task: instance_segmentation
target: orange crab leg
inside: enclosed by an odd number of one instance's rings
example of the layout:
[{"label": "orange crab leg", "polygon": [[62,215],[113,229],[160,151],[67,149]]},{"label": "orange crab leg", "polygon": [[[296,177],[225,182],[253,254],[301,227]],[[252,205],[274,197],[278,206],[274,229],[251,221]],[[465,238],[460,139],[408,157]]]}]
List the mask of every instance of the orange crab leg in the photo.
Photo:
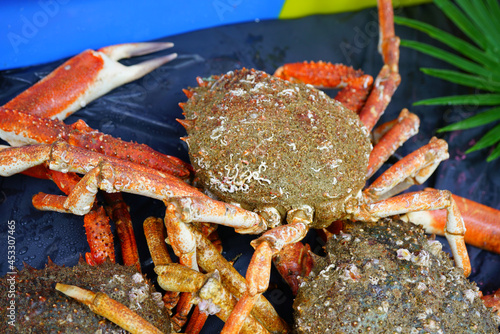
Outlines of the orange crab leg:
[{"label": "orange crab leg", "polygon": [[374,146],[370,156],[368,165],[367,178],[371,177],[383,164],[405,141],[418,132],[419,123],[419,119],[415,114],[411,113],[406,109],[403,109],[398,118],[396,123],[379,139],[378,143]]},{"label": "orange crab leg", "polygon": [[[108,257],[111,261],[115,262],[114,244],[108,217],[102,207],[93,207],[91,211],[84,217],[84,225],[91,252],[85,255],[88,264],[93,265],[103,263]],[[104,194],[105,198],[108,203],[106,208],[115,223],[120,241],[123,261],[125,265],[134,265],[139,272],[141,269],[139,261],[138,252],[133,231],[131,219],[126,205],[120,193],[113,194]],[[45,171],[45,175],[39,174],[40,177],[52,179],[64,194],[69,194],[77,183],[82,179],[74,173],[63,173],[51,170],[40,164],[37,169]],[[60,198],[48,196],[42,193],[33,196],[33,203],[34,207],[40,210],[63,211],[63,203]],[[27,170],[34,172],[36,167]]]},{"label": "orange crab leg", "polygon": [[284,245],[296,242],[302,239],[307,232],[308,228],[307,218],[300,216],[296,216],[289,224],[276,227],[268,231],[251,243],[255,250],[246,273],[247,289],[245,293],[239,300],[220,334],[229,334],[238,333],[243,323],[243,321],[250,313],[259,295],[267,290],[269,283],[271,269],[272,257],[282,250]]},{"label": "orange crab leg", "polygon": [[[107,259],[115,262],[114,244],[108,217],[102,207],[94,206],[84,217],[84,225],[88,242],[91,252],[85,254],[86,262],[90,265],[94,265],[102,263]],[[27,174],[38,178],[51,179],[58,187],[62,191],[67,194],[71,192],[76,184],[80,181],[80,177],[74,173],[63,173],[51,170],[42,165],[28,169]],[[33,197],[32,204],[39,210],[62,211],[63,202],[62,197],[47,196],[46,194],[40,193]]]},{"label": "orange crab leg", "polygon": [[185,330],[186,334],[196,334],[200,333],[208,317],[208,314],[200,311],[198,305],[194,310],[187,325]]},{"label": "orange crab leg", "polygon": [[285,245],[281,251],[273,258],[273,263],[280,274],[290,287],[294,296],[296,295],[299,288],[299,277],[307,277],[311,270],[314,264],[314,261],[310,253],[311,250],[308,244],[303,245],[300,241],[292,244]]},{"label": "orange crab leg", "polygon": [[495,292],[495,293],[481,297],[486,307],[491,308],[491,312],[496,313],[499,317],[500,315],[500,289]]},{"label": "orange crab leg", "polygon": [[190,173],[188,165],[177,158],[162,154],[152,149],[146,145],[132,142],[126,142],[92,129],[86,125],[84,121],[80,120],[71,125],[67,125],[60,121],[43,118],[16,110],[12,110],[0,107],[0,134],[3,139],[7,141],[13,146],[20,146],[28,144],[41,143],[50,144],[59,139],[63,139],[72,145],[85,148],[89,150],[143,165],[183,178],[188,177]]},{"label": "orange crab leg", "polygon": [[[102,207],[93,207],[84,217],[84,225],[87,237],[87,241],[89,245],[91,252],[85,254],[86,262],[90,265],[102,264],[107,258],[113,262],[115,261],[115,257],[113,236],[110,228],[109,219]],[[63,207],[67,196],[52,195],[43,193],[39,193],[34,196],[32,200],[32,204],[36,209],[44,211],[53,211],[67,213],[67,210]]]},{"label": "orange crab leg", "polygon": [[101,264],[108,258],[113,262],[115,262],[114,246],[113,236],[111,232],[109,218],[106,214],[104,208],[100,206],[92,210],[84,216],[84,226],[86,231],[87,237],[91,252],[85,254],[86,262],[91,265]]},{"label": "orange crab leg", "polygon": [[43,117],[64,119],[72,113],[115,88],[139,78],[168,62],[176,58],[177,54],[171,54],[128,67],[121,64],[116,60],[152,53],[172,47],[173,43],[132,43],[111,46],[103,48],[97,51],[87,50],[65,62],[44,78],[9,102],[4,107],[23,111]]},{"label": "orange crab leg", "polygon": [[[228,317],[236,303],[234,298],[221,283],[217,271],[209,274],[203,274],[178,264],[167,265],[155,267],[155,271],[158,275],[158,283],[164,290],[173,291],[188,292],[196,294],[199,300],[198,306],[202,305],[201,301],[203,301],[205,311],[214,314],[222,320],[227,321]],[[260,333],[262,334],[269,333],[251,314],[244,320],[240,333]],[[205,301],[211,301],[206,304]]]},{"label": "orange crab leg", "polygon": [[362,192],[371,202],[390,197],[397,194],[415,184],[421,184],[426,181],[441,161],[448,158],[447,144],[443,139],[432,138],[429,143],[411,153],[396,163],[387,170]]},{"label": "orange crab leg", "polygon": [[120,245],[122,254],[123,264],[127,266],[135,266],[140,273],[141,271],[141,267],[132,221],[128,207],[124,201],[121,193],[104,193],[103,195],[106,202],[105,208],[108,215],[114,223],[116,228],[117,234],[120,241]]},{"label": "orange crab leg", "polygon": [[[165,241],[166,235],[163,220],[149,216],[143,223],[144,231],[153,262],[157,266],[167,265],[173,263],[168,252]],[[165,304],[171,315],[173,307],[177,306],[177,312],[171,319],[175,330],[178,331],[183,327],[187,319],[188,314],[191,309],[191,293],[182,293],[179,299],[180,295],[178,291],[166,291],[163,298]]]},{"label": "orange crab leg", "polygon": [[[165,241],[166,237],[164,224],[162,219],[150,217],[144,221],[143,226],[144,232],[153,262],[155,266],[163,265],[173,263],[167,249]],[[164,303],[170,314],[172,313],[172,309],[176,306],[179,300],[179,292],[168,291],[164,294],[163,299]]]},{"label": "orange crab leg", "polygon": [[399,84],[401,79],[399,73],[398,65],[399,59],[399,37],[395,36],[394,27],[392,2],[389,0],[378,0],[379,26],[380,33],[379,46],[379,52],[383,55],[384,64],[375,81],[374,86],[364,106],[360,112],[360,119],[370,133],[373,128],[385,110]]},{"label": "orange crab leg", "polygon": [[[236,270],[220,253],[214,245],[210,242],[206,236],[195,228],[191,228],[196,239],[197,249],[197,259],[201,268],[207,272],[211,272],[217,270],[220,274],[223,285],[229,290],[229,292],[237,298],[241,298],[247,289],[245,278],[240,275]],[[252,313],[256,319],[265,326],[268,331],[272,333],[280,333],[289,332],[288,326],[278,315],[273,307],[265,297],[261,295],[257,298],[255,306],[252,310]]]},{"label": "orange crab leg", "polygon": [[357,113],[364,104],[372,86],[373,78],[369,75],[365,74],[360,70],[355,70],[351,67],[341,64],[334,64],[327,62],[320,61],[318,62],[312,62],[292,63],[283,65],[275,71],[274,75],[280,78],[293,82],[308,83],[320,88],[342,88],[335,98],[345,106]]},{"label": "orange crab leg", "polygon": [[[465,198],[456,195],[452,195],[459,209],[466,226],[465,238],[465,242],[471,245],[500,254],[500,211]],[[424,227],[427,233],[443,235],[445,234],[446,217],[447,215],[445,210],[428,211],[411,212],[406,215],[410,221]],[[434,190],[427,187],[425,190]]]},{"label": "orange crab leg", "polygon": [[124,305],[111,298],[104,293],[100,292],[95,293],[89,290],[84,289],[71,285],[57,283],[55,289],[63,293],[68,296],[73,298],[86,305],[95,313],[104,317],[131,333],[156,334],[161,334],[162,332],[143,318]]}]

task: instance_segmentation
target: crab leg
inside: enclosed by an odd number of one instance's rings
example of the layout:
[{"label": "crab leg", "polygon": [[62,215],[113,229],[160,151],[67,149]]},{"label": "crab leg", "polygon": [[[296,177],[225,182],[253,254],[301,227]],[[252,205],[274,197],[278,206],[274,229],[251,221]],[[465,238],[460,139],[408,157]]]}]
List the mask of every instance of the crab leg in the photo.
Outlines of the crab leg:
[{"label": "crab leg", "polygon": [[365,221],[417,211],[424,211],[443,209],[447,209],[447,220],[444,233],[450,245],[453,256],[457,267],[463,269],[465,277],[470,274],[471,268],[464,240],[465,230],[465,226],[458,207],[449,191],[435,190],[429,191],[421,191],[403,194],[371,204],[365,205],[361,211],[353,214],[353,218]]},{"label": "crab leg", "polygon": [[[102,263],[107,259],[115,262],[114,244],[108,217],[102,207],[94,205],[90,211],[84,217],[84,225],[88,242],[91,252],[85,254],[86,262],[90,265],[94,265]],[[48,178],[52,180],[58,187],[62,191],[67,194],[71,192],[76,184],[80,181],[80,177],[74,173],[63,173],[51,170],[40,164],[41,169],[44,173],[38,173],[37,177]],[[35,208],[41,210],[62,211],[62,202],[60,197],[48,196],[42,192],[33,197],[32,201]]]},{"label": "crab leg", "polygon": [[[196,238],[197,250],[197,259],[201,268],[207,272],[218,270],[223,284],[236,298],[241,298],[247,290],[245,278],[240,275],[236,270],[220,253],[214,245],[210,242],[206,236],[195,228],[191,228],[193,233]],[[256,299],[255,307],[252,309],[252,313],[256,319],[265,326],[267,330],[273,333],[281,333],[290,331],[287,324],[280,318],[273,307],[265,297],[261,295]]]},{"label": "crab leg", "polygon": [[481,297],[486,307],[490,308],[492,313],[496,313],[500,318],[500,289],[498,290],[492,294]]},{"label": "crab leg", "polygon": [[238,333],[245,319],[251,311],[258,297],[267,290],[269,283],[272,261],[272,257],[282,250],[284,245],[300,241],[306,234],[312,217],[309,217],[306,212],[297,209],[288,220],[292,221],[289,224],[276,227],[268,231],[251,243],[255,250],[246,273],[247,289],[245,293],[239,300],[220,334],[229,334]]},{"label": "crab leg", "polygon": [[415,114],[411,113],[406,109],[403,109],[396,121],[398,121],[382,136],[374,147],[370,155],[368,166],[367,178],[371,177],[396,150],[407,140],[418,132],[419,123],[419,119]]},{"label": "crab leg", "polygon": [[135,80],[143,76],[177,57],[176,53],[152,59],[132,66],[125,66],[118,62],[119,59],[145,55],[172,47],[173,43],[130,43],[110,46],[102,48],[97,51],[87,50],[65,62],[44,78],[9,102],[4,107],[23,111],[46,118],[57,118],[62,120],[95,99],[124,84]]},{"label": "crab leg", "polygon": [[126,330],[132,333],[157,334],[161,334],[162,332],[143,318],[124,305],[111,298],[104,293],[100,292],[95,293],[91,291],[71,285],[57,283],[55,289],[63,293],[68,296],[73,298],[86,305],[95,313],[104,317]]},{"label": "crab leg", "polygon": [[204,312],[200,311],[199,307],[196,307],[194,310],[186,327],[185,332],[191,334],[196,334],[200,333],[205,323],[208,318],[208,314]]},{"label": "crab leg", "polygon": [[[144,231],[153,262],[157,266],[167,265],[173,263],[168,253],[165,241],[166,237],[164,230],[163,220],[152,217],[148,217],[144,222]],[[188,313],[191,309],[191,293],[183,293],[180,303],[179,300],[179,292],[175,291],[166,291],[164,295],[163,299],[171,315],[173,307],[179,302],[177,312],[171,319],[176,331],[180,330],[186,322]],[[196,324],[201,328],[204,322],[199,317],[201,324]],[[197,307],[194,311],[199,311]],[[185,299],[187,295],[189,298]]]},{"label": "crab leg", "polygon": [[[500,254],[500,211],[465,198],[453,194],[453,198],[459,209],[466,226],[465,243]],[[427,233],[445,235],[446,215],[446,210],[435,210],[433,211],[408,212],[405,216],[409,221],[424,227]],[[435,191],[434,189],[426,188],[425,190]]]},{"label": "crab leg", "polygon": [[374,86],[364,106],[360,112],[360,119],[370,133],[373,128],[385,110],[399,84],[401,79],[399,73],[398,65],[399,57],[399,38],[395,35],[394,28],[392,4],[390,0],[378,0],[379,26],[380,31],[379,46],[379,52],[383,55],[384,64],[375,81]]},{"label": "crab leg", "polygon": [[[165,241],[166,237],[163,220],[155,217],[149,217],[143,222],[144,234],[145,234],[147,243],[154,265],[157,266],[173,263],[168,252]],[[177,303],[179,299],[179,293],[167,291],[163,298],[166,306],[170,313]]]},{"label": "crab leg", "polygon": [[299,287],[299,282],[298,277],[306,277],[312,269],[314,262],[310,252],[311,250],[309,244],[303,244],[300,242],[285,245],[281,251],[273,258],[273,263],[280,274],[290,287],[294,296],[297,294]]},{"label": "crab leg", "polygon": [[135,266],[140,273],[141,267],[132,221],[128,207],[124,201],[121,193],[105,193],[104,198],[106,202],[105,208],[108,215],[112,220],[114,222],[120,243],[123,261],[123,264],[127,266]]},{"label": "crab leg", "polygon": [[[222,321],[227,321],[228,317],[237,301],[234,298],[224,287],[221,283],[219,275],[217,271],[207,274],[202,274],[197,271],[190,269],[178,264],[168,264],[170,265],[159,266],[155,267],[155,271],[158,275],[158,283],[164,290],[171,291],[188,292],[197,294],[198,306],[202,305],[202,311],[217,315]],[[251,314],[245,320],[240,333],[269,333]]]},{"label": "crab leg", "polygon": [[418,149],[396,163],[387,170],[368,187],[363,192],[364,196],[371,202],[390,197],[397,194],[415,184],[421,184],[426,181],[442,160],[447,159],[449,155],[447,151],[448,145],[443,139],[432,138],[429,143]]},{"label": "crab leg", "polygon": [[307,62],[286,64],[280,67],[275,71],[274,75],[280,78],[293,82],[308,83],[320,88],[344,88],[337,93],[335,99],[351,110],[358,112],[365,103],[372,86],[373,78],[369,75],[365,74],[360,70],[355,70],[351,67],[341,64],[334,64],[320,61],[318,62]]},{"label": "crab leg", "polygon": [[190,173],[188,165],[177,158],[162,154],[152,149],[146,145],[132,142],[126,142],[92,129],[81,119],[72,125],[67,125],[60,121],[43,118],[16,110],[12,110],[0,107],[0,136],[13,146],[19,146],[40,143],[50,144],[59,139],[63,139],[72,145],[85,148],[92,151],[104,154],[108,156],[130,161],[172,174],[182,178],[188,177]]}]

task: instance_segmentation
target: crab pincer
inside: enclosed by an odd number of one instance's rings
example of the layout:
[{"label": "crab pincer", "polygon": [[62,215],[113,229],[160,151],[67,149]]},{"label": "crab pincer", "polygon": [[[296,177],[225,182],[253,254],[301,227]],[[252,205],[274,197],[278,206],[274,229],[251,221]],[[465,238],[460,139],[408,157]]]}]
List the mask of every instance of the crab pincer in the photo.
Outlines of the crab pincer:
[{"label": "crab pincer", "polygon": [[57,118],[62,120],[95,99],[124,84],[135,80],[143,76],[177,57],[175,53],[151,59],[131,66],[125,66],[117,61],[121,59],[145,55],[172,47],[173,43],[163,42],[151,42],[149,43],[130,43],[114,45],[102,48],[96,51],[92,50],[87,50],[69,59],[37,83],[3,106],[7,108],[27,111],[31,114],[49,118]]}]

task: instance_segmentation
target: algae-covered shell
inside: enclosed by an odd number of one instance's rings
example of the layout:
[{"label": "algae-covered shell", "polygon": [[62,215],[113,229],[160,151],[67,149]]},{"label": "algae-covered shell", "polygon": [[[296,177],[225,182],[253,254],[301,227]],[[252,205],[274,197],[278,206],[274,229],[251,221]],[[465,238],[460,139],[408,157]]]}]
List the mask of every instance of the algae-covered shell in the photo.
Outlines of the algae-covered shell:
[{"label": "algae-covered shell", "polygon": [[330,239],[326,247],[327,256],[320,259],[309,276],[302,284],[294,304],[297,333],[497,333],[496,321],[480,299],[480,293],[475,283],[469,282],[453,264],[448,255],[442,251],[440,243],[426,238],[421,228],[409,223],[387,219],[374,223],[348,223],[343,233]]},{"label": "algae-covered shell", "polygon": [[310,85],[292,83],[256,70],[243,69],[205,80],[200,86],[192,89],[188,93],[189,99],[183,106],[186,118],[183,122],[189,135],[187,139],[192,163],[200,180],[213,193],[225,201],[238,203],[248,209],[259,209],[271,205],[283,213],[300,205],[308,205],[316,209],[316,218],[330,222],[336,217],[327,216],[339,213],[346,199],[357,194],[364,185],[367,165],[371,146],[366,129],[362,125],[357,115]]},{"label": "algae-covered shell", "polygon": [[6,321],[9,310],[2,306],[1,310],[2,322],[0,326],[1,333],[77,333],[129,333],[108,320],[90,311],[89,307],[61,293],[54,289],[55,283],[63,283],[78,286],[96,292],[101,291],[130,308],[159,329],[165,333],[170,333],[170,319],[162,304],[161,295],[156,295],[151,283],[133,268],[110,263],[105,263],[98,266],[90,266],[85,263],[81,263],[73,267],[63,267],[51,264],[42,269],[25,268],[14,275],[7,274],[0,283],[2,302],[10,300],[7,295],[11,284],[8,278],[15,277],[15,283],[13,287],[15,295],[15,318],[12,322],[13,326]]}]

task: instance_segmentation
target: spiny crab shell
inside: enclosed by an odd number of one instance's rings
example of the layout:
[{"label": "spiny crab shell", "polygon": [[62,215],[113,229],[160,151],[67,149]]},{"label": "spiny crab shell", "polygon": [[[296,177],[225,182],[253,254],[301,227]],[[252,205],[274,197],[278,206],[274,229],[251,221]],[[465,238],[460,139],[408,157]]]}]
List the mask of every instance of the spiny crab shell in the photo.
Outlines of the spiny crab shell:
[{"label": "spiny crab shell", "polygon": [[[128,267],[108,262],[95,266],[91,266],[82,261],[78,265],[71,267],[57,266],[51,262],[43,269],[38,270],[28,267],[11,276],[15,278],[15,295],[16,318],[13,329],[5,320],[0,326],[0,333],[8,333],[9,329],[19,333],[129,333],[110,321],[92,312],[89,307],[73,299],[54,289],[55,282],[74,285],[96,292],[100,291],[128,307],[165,333],[171,333],[170,318],[163,304],[161,294],[156,292],[151,282],[135,270],[133,266]],[[2,290],[1,296],[3,301],[7,301],[8,283],[7,277],[3,277],[0,286]],[[7,319],[7,307],[2,307],[0,313],[3,319]]]},{"label": "spiny crab shell", "polygon": [[476,284],[467,280],[461,271],[454,266],[448,255],[442,251],[440,242],[436,240],[428,240],[422,228],[411,223],[387,218],[376,222],[367,223],[357,222],[346,222],[342,234],[332,236],[326,246],[326,257],[318,259],[310,275],[301,284],[294,305],[296,323],[295,330],[299,333],[496,333],[500,318],[494,317],[481,300],[481,294]]},{"label": "spiny crab shell", "polygon": [[191,161],[200,180],[208,190],[224,201],[239,204],[246,209],[259,211],[267,207],[277,208],[282,217],[291,209],[307,205],[314,209],[316,227],[323,226],[338,218],[346,201],[357,196],[364,185],[367,166],[371,146],[366,129],[361,123],[357,115],[310,85],[292,83],[253,69],[242,69],[209,78],[188,93],[189,99],[183,106],[186,119],[181,122],[187,127]]}]

